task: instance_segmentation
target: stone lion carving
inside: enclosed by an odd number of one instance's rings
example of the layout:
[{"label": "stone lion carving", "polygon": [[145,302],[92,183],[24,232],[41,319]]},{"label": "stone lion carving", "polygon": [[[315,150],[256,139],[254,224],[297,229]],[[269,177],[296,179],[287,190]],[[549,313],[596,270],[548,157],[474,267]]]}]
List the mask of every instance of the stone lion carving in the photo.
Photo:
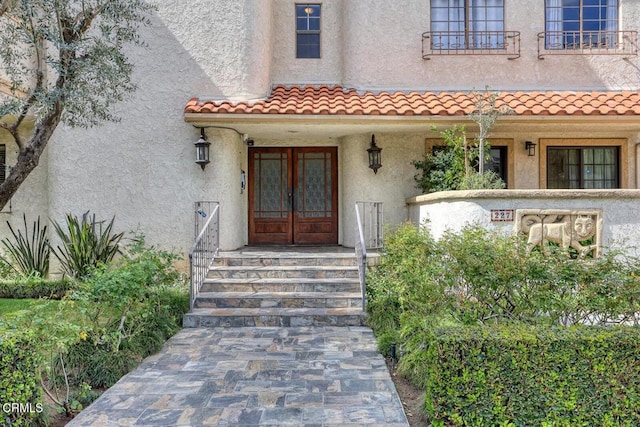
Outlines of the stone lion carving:
[{"label": "stone lion carving", "polygon": [[535,246],[540,246],[545,253],[548,253],[547,243],[552,242],[557,244],[565,250],[571,247],[578,251],[579,256],[583,257],[598,248],[596,244],[584,246],[580,243],[595,236],[596,232],[596,222],[592,215],[524,215],[521,219],[521,231],[528,234],[527,250],[530,254]]}]

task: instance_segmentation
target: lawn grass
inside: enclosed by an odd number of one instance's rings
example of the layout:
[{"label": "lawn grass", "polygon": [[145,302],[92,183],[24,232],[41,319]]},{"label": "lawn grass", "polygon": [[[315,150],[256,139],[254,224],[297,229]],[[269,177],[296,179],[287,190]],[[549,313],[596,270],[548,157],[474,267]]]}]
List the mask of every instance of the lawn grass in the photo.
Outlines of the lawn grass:
[{"label": "lawn grass", "polygon": [[56,300],[34,299],[0,299],[0,331],[11,328],[19,328],[20,326],[15,319],[19,317],[25,312],[33,311],[34,309],[43,310],[41,313],[50,313],[52,316],[59,308],[61,302]]}]

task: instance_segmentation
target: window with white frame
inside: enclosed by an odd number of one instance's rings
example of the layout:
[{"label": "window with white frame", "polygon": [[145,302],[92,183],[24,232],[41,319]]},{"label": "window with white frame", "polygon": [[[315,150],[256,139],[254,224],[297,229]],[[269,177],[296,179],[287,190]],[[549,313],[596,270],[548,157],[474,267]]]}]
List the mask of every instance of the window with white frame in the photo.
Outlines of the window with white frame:
[{"label": "window with white frame", "polygon": [[432,49],[455,50],[471,50],[504,49],[505,45],[504,34],[504,0],[431,0],[431,15]]},{"label": "window with white frame", "polygon": [[550,50],[557,49],[578,49],[613,48],[617,46],[618,40],[618,12],[619,0],[545,0],[545,48]]},{"label": "window with white frame", "polygon": [[320,58],[320,29],[321,9],[320,4],[295,4],[296,16],[296,58]]}]

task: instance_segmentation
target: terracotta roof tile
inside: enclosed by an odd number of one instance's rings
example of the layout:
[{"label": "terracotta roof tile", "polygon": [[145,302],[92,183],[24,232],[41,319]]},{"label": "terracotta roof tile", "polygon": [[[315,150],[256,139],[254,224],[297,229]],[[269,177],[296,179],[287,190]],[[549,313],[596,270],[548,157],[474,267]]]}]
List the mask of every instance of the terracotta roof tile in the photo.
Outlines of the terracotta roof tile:
[{"label": "terracotta roof tile", "polygon": [[[393,92],[383,91],[378,93],[369,91],[363,92],[339,86],[301,86],[297,85],[289,86],[279,85],[274,87],[267,99],[233,102],[228,100],[214,101],[202,101],[195,98],[188,101],[184,109],[184,113],[237,114],[332,115],[432,116],[455,116],[468,114],[474,110],[474,101],[471,93],[459,92]],[[640,115],[640,93],[629,91],[597,91],[593,92],[581,91],[572,92],[534,91],[528,92],[516,91],[514,92],[500,92],[496,101],[496,106],[506,105],[518,115],[598,116],[603,115]]]}]

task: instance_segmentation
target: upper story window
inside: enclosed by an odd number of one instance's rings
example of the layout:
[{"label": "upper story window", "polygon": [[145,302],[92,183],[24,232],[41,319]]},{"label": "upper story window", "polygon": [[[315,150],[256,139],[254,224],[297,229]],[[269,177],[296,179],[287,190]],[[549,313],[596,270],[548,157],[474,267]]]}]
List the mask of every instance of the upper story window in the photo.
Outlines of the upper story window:
[{"label": "upper story window", "polygon": [[618,0],[546,0],[545,11],[545,49],[551,50],[558,49],[564,50],[614,48],[618,47],[619,40],[618,15]]},{"label": "upper story window", "polygon": [[296,4],[296,58],[320,58],[320,27],[321,13],[320,4]]},{"label": "upper story window", "polygon": [[504,14],[504,0],[431,0],[431,50],[472,50],[505,49]]}]

